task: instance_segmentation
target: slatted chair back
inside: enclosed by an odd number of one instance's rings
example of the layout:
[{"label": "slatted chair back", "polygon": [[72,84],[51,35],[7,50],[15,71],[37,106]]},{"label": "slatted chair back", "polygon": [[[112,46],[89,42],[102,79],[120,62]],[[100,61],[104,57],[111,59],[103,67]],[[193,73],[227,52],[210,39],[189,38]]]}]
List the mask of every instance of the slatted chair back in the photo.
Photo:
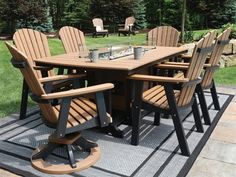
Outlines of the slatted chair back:
[{"label": "slatted chair back", "polygon": [[204,74],[203,79],[201,84],[203,88],[207,88],[211,86],[215,69],[219,68],[218,67],[218,64],[221,56],[223,52],[225,45],[227,45],[229,41],[229,36],[231,32],[231,29],[229,28],[225,30],[216,38],[215,44],[216,44],[209,59],[207,63],[211,65],[211,67],[207,68],[206,69]]},{"label": "slatted chair back", "polygon": [[[27,57],[32,65],[34,65],[34,60],[40,58],[49,57],[51,56],[48,43],[47,36],[42,33],[36,30],[23,28],[23,29],[18,30],[14,33],[13,38],[14,43],[18,49],[24,53]],[[51,69],[48,73],[49,76],[51,76],[55,75],[54,71],[52,70]],[[40,78],[41,76],[41,72],[39,71],[34,71]]]},{"label": "slatted chair back", "polygon": [[[186,76],[190,80],[189,83],[192,81],[199,79],[203,66],[206,60],[207,56],[213,49],[213,40],[215,39],[216,35],[216,31],[211,31],[201,39],[199,41],[196,45],[193,52],[193,56],[190,61],[189,67],[187,71]],[[178,105],[180,106],[184,106],[190,103],[194,94],[197,83],[193,84],[189,84],[183,85],[182,90],[181,88],[180,95],[178,101]]]},{"label": "slatted chair back", "polygon": [[148,32],[148,41],[147,41],[149,46],[161,46],[172,47],[176,47],[178,43],[180,34],[177,29],[174,28],[170,26],[161,26],[153,29]]},{"label": "slatted chair back", "polygon": [[[6,42],[6,46],[7,46],[10,52],[13,57],[13,62],[22,65],[19,67],[21,72],[29,87],[32,92],[32,94],[39,96],[45,94],[45,92],[43,88],[41,83],[39,82],[39,78],[40,78],[35,72],[33,68],[33,64],[31,59],[30,59],[23,53],[18,49],[10,44]],[[57,120],[56,112],[55,111],[51,104],[47,103],[41,104],[39,102],[39,106],[41,110],[46,122],[50,124],[55,124]]]},{"label": "slatted chair back", "polygon": [[125,21],[125,24],[124,29],[125,29],[129,30],[129,26],[133,26],[135,22],[135,18],[131,16],[132,17],[127,17]]},{"label": "slatted chair back", "polygon": [[93,22],[93,26],[97,28],[95,29],[98,31],[104,30],[103,24],[103,20],[99,18],[95,18],[91,21]]},{"label": "slatted chair back", "polygon": [[66,53],[70,53],[77,52],[86,51],[87,49],[86,47],[84,33],[78,29],[70,26],[63,26],[59,31],[59,36],[63,44],[64,48],[66,52]]}]

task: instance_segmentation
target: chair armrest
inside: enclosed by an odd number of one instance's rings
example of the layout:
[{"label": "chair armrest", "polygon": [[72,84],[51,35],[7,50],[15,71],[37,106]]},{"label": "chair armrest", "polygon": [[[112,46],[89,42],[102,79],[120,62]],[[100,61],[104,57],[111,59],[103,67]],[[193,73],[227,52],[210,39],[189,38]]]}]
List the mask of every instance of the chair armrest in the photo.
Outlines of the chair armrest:
[{"label": "chair armrest", "polygon": [[[169,69],[185,69],[185,68],[187,69],[189,65],[189,63],[177,62],[166,62],[163,64],[159,64],[155,66],[158,68],[167,68],[167,70],[169,66]],[[220,66],[218,65],[212,66],[211,64],[207,63],[204,64],[204,69],[214,67],[214,68],[218,68]]]},{"label": "chair armrest", "polygon": [[174,64],[169,64],[163,63],[165,64],[160,64],[156,65],[156,68],[165,69],[173,69],[182,70],[186,70],[190,67],[188,65],[184,65]]},{"label": "chair armrest", "polygon": [[135,74],[131,76],[128,78],[134,80],[149,81],[157,82],[170,83],[184,83],[189,81],[189,79],[187,78],[179,78],[169,77],[157,76],[147,75]]},{"label": "chair armrest", "polygon": [[49,82],[59,81],[66,80],[81,78],[86,76],[86,74],[72,74],[68,75],[59,75],[47,77],[41,78],[38,80],[43,84]]},{"label": "chair armrest", "polygon": [[190,60],[192,58],[192,54],[182,54],[181,53],[180,58],[185,59],[189,60],[188,59]]},{"label": "chair armrest", "polygon": [[104,83],[106,84],[101,84],[93,86],[89,86],[89,87],[75,89],[61,92],[57,92],[53,93],[45,94],[40,97],[40,99],[46,100],[57,99],[69,97],[73,97],[87,94],[92,93],[99,92],[107,90],[114,88],[114,85],[110,83]]},{"label": "chair armrest", "polygon": [[166,62],[163,64],[172,65],[176,65],[185,66],[189,66],[189,63],[179,62]]},{"label": "chair armrest", "polygon": [[118,27],[124,27],[126,25],[124,24],[117,24]]}]

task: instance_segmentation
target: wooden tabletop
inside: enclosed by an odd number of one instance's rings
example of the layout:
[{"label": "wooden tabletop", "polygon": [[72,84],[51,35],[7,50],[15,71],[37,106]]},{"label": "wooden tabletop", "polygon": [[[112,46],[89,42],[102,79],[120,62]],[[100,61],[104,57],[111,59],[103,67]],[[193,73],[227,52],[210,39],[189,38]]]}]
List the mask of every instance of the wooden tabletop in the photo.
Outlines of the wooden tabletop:
[{"label": "wooden tabletop", "polygon": [[38,59],[35,60],[37,64],[42,65],[51,65],[57,67],[71,67],[99,69],[116,70],[123,70],[130,71],[136,69],[140,67],[151,65],[162,61],[170,58],[187,52],[187,48],[183,47],[156,47],[156,49],[151,49],[153,50],[146,51],[142,58],[138,60],[135,60],[133,55],[128,56],[117,59],[111,60],[99,60],[95,63],[89,62],[91,61],[87,58],[79,58],[79,54],[78,53],[74,53],[58,55],[50,57]]}]

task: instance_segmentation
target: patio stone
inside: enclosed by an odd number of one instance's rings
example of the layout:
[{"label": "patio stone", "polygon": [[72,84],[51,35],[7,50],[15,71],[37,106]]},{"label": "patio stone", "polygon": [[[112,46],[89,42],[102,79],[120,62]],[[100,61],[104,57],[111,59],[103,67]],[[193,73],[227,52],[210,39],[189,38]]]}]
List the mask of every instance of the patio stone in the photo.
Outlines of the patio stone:
[{"label": "patio stone", "polygon": [[236,144],[229,143],[217,141],[216,140],[212,140],[210,139],[205,146],[200,155],[200,157],[206,158],[208,159],[215,160],[228,163],[235,164],[236,166]]},{"label": "patio stone", "polygon": [[236,116],[236,102],[231,102],[225,111],[226,113],[231,114],[235,114]]},{"label": "patio stone", "polygon": [[205,158],[199,157],[195,162],[194,166],[192,168],[188,174],[187,177],[231,177],[236,176],[236,165],[222,162],[214,160],[207,159]]},{"label": "patio stone", "polygon": [[225,113],[221,118],[218,124],[218,126],[228,127],[232,128],[236,128],[236,116],[235,114]]},{"label": "patio stone", "polygon": [[211,139],[217,140],[225,142],[234,143],[236,143],[236,128],[226,127],[221,126],[217,126],[211,136]]},{"label": "patio stone", "polygon": [[0,176],[3,177],[20,177],[20,176],[7,171],[3,169],[0,169]]},{"label": "patio stone", "polygon": [[232,102],[236,102],[236,97],[235,95],[232,101]]}]

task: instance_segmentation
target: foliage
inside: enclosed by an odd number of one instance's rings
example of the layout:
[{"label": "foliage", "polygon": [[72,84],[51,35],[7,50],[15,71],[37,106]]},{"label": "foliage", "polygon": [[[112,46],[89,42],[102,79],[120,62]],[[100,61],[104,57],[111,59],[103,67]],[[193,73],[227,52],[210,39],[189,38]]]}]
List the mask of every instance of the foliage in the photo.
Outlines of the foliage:
[{"label": "foliage", "polygon": [[222,28],[223,30],[229,27],[231,28],[230,38],[232,39],[236,39],[236,24],[231,24],[229,23],[222,26]]},{"label": "foliage", "polygon": [[88,20],[90,20],[89,13],[90,4],[91,0],[79,0],[81,1],[73,0],[67,0],[64,7],[64,11],[62,19],[62,24],[74,26],[80,27],[80,29],[83,25],[83,29],[88,25],[92,23]]},{"label": "foliage", "polygon": [[192,31],[185,31],[184,37],[185,41],[184,42],[188,43],[193,41],[194,39],[194,32]]},{"label": "foliage", "polygon": [[16,27],[17,28],[28,27],[33,28],[37,28],[38,26],[45,27],[50,27],[47,24],[48,17],[47,10],[47,3],[43,0],[31,0],[27,1],[23,0],[7,0],[9,1],[0,0],[0,15],[1,19],[7,22],[7,28],[10,32],[14,32]]},{"label": "foliage", "polygon": [[136,22],[135,22],[138,26],[138,28],[142,28],[140,29],[146,28],[147,25],[146,20],[146,7],[144,1],[145,0],[133,0],[133,4],[132,9],[134,16],[136,20]]}]

